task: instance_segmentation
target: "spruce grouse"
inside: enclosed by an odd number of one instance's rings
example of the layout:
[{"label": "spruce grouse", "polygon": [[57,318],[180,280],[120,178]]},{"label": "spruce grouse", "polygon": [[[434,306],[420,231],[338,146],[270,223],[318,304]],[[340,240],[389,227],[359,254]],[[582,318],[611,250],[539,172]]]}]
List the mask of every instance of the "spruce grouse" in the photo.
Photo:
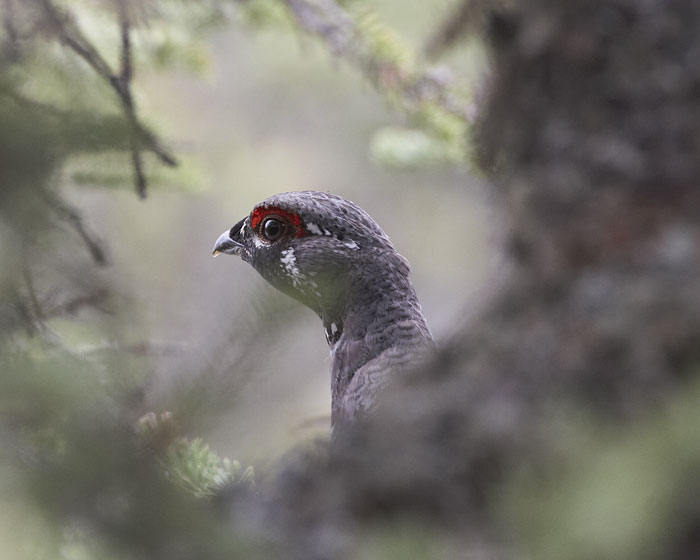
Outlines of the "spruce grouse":
[{"label": "spruce grouse", "polygon": [[371,407],[377,392],[397,369],[407,366],[421,350],[432,345],[432,337],[409,277],[410,268],[406,260],[396,252],[389,238],[370,216],[354,203],[333,194],[314,191],[279,193],[257,205],[250,214],[221,235],[216,242],[213,252],[237,255],[254,267],[262,277],[275,287],[314,310],[322,320],[331,355],[332,426],[337,428],[355,420]]}]

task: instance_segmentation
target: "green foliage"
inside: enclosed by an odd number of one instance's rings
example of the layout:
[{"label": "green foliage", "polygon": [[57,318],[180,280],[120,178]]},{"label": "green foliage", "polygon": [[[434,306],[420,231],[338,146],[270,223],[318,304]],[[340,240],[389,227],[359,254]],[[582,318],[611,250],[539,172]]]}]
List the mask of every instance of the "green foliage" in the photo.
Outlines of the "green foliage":
[{"label": "green foliage", "polygon": [[[177,0],[162,0],[150,8],[132,3],[129,11],[134,29],[134,50],[137,69],[179,69],[199,73],[208,69],[209,51],[206,39],[215,31],[224,27],[232,17],[234,1],[203,0],[196,2]],[[67,7],[73,8],[77,23],[86,36],[106,57],[114,66],[119,62],[119,28],[112,19],[115,14],[114,7],[108,4],[67,2]]]},{"label": "green foliage", "polygon": [[199,439],[192,442],[178,441],[164,460],[147,448],[124,417],[126,395],[114,390],[114,381],[120,373],[118,369],[103,369],[85,360],[39,346],[32,354],[3,345],[0,354],[0,421],[2,425],[0,455],[0,491],[6,498],[0,521],[0,535],[8,534],[15,524],[10,512],[23,516],[26,523],[12,531],[11,540],[0,540],[0,556],[16,558],[57,558],[68,552],[80,558],[156,558],[175,540],[197,557],[211,559],[236,558],[241,547],[211,502],[197,497],[211,494],[225,484],[252,485],[252,469],[242,469],[237,463],[218,459]]},{"label": "green foliage", "polygon": [[140,26],[136,38],[136,46],[141,57],[138,62],[144,66],[165,70],[180,69],[202,75],[209,67],[210,57],[208,39],[212,33],[225,27],[235,16],[236,8],[234,0],[189,2],[180,0],[169,0],[158,3],[157,24]]},{"label": "green foliage", "polygon": [[414,117],[417,123],[423,126],[429,133],[442,142],[446,155],[446,161],[458,163],[463,162],[468,162],[469,158],[468,142],[469,138],[469,125],[465,119],[449,112],[436,103],[428,101],[424,103],[416,113]]},{"label": "green foliage", "polygon": [[353,556],[353,560],[459,560],[470,557],[463,548],[447,541],[441,533],[423,525],[404,520],[383,524],[378,524],[362,539],[357,551]]},{"label": "green foliage", "polygon": [[391,127],[377,131],[369,151],[376,162],[393,167],[416,167],[439,164],[470,164],[470,154],[468,148],[468,134],[470,125],[464,113],[451,110],[445,103],[445,99],[450,99],[450,105],[467,107],[468,103],[467,93],[453,84],[446,85],[432,75],[432,70],[414,54],[413,50],[394,29],[385,24],[373,9],[362,3],[360,9],[356,9],[355,24],[369,51],[367,63],[376,85],[387,97],[393,105],[405,112],[413,126],[410,130]]},{"label": "green foliage", "polygon": [[[133,172],[130,168],[131,163],[129,154],[123,151],[109,151],[105,150],[98,153],[77,155],[70,158],[65,167],[64,175],[73,185],[89,188],[123,189],[125,185],[130,185],[133,181]],[[192,156],[180,156],[178,167],[163,167],[152,154],[144,154],[144,173],[148,180],[149,189],[159,189],[178,190],[192,193],[204,190],[207,176],[198,159]]]},{"label": "green foliage", "polygon": [[254,486],[254,471],[252,465],[244,469],[238,461],[222,458],[215,454],[203,440],[199,438],[191,440],[181,438],[169,447],[164,463],[167,477],[177,486],[198,497],[213,495],[227,486],[238,485],[249,487]]},{"label": "green foliage", "polygon": [[287,12],[282,2],[278,0],[248,0],[240,3],[236,12],[236,16],[242,24],[259,29],[284,27],[290,30],[290,20]]},{"label": "green foliage", "polygon": [[[173,163],[153,131],[139,120],[137,87],[132,88],[131,76],[159,67],[203,69],[205,52],[200,38],[222,23],[217,3],[160,2],[149,7],[130,2],[130,44],[126,63],[116,3],[62,1],[33,3],[10,1],[0,33],[0,46],[13,45],[13,52],[0,51],[0,254],[5,265],[0,272],[0,490],[5,498],[5,515],[0,516],[0,556],[11,558],[159,558],[174,541],[200,558],[232,558],[237,545],[209,504],[195,496],[209,495],[225,484],[252,484],[253,471],[227,459],[219,459],[200,441],[175,443],[167,456],[151,452],[134,432],[131,407],[144,382],[145,359],[127,351],[90,354],[79,349],[87,343],[103,344],[117,337],[114,326],[128,315],[122,311],[109,326],[76,317],[82,308],[98,307],[92,296],[102,289],[90,267],[105,262],[80,213],[62,198],[66,184],[134,188],[135,155],[140,155],[141,171],[151,182],[200,189],[202,174],[190,157],[176,172],[162,165]],[[93,249],[94,262],[71,261],[57,267],[47,255],[55,250],[71,259],[77,251],[61,235],[68,225]],[[63,295],[61,271],[66,269],[72,292]],[[20,531],[14,528],[13,514],[27,520]]]},{"label": "green foliage", "polygon": [[[0,493],[8,497],[0,524],[0,556],[16,558],[166,558],[175,550],[196,558],[233,558],[242,553],[228,520],[217,514],[209,497],[232,485],[248,490],[254,486],[254,469],[215,454],[202,439],[184,439],[161,418],[147,440],[133,430],[156,358],[138,346],[148,331],[124,303],[133,293],[122,294],[119,276],[130,274],[118,267],[94,271],[105,259],[88,260],[73,244],[79,237],[99,255],[78,210],[66,202],[91,188],[132,189],[138,172],[154,187],[200,190],[207,177],[196,157],[182,157],[176,169],[156,133],[158,113],[141,116],[141,78],[162,69],[207,72],[210,34],[235,19],[251,26],[294,29],[288,8],[278,0],[231,0],[126,2],[127,13],[120,15],[118,2],[8,0],[13,10],[0,29],[0,44],[13,46],[13,54],[0,56],[0,254],[4,265],[0,273]],[[402,167],[460,162],[455,152],[463,147],[465,124],[441,106],[438,97],[424,95],[425,68],[408,43],[360,0],[343,2],[357,15],[349,20],[363,48],[356,64],[395,108],[407,115],[411,128],[380,129],[371,148],[379,162]],[[405,556],[404,535],[380,535],[376,541],[375,553]],[[167,224],[173,233],[169,253],[186,250],[182,221]],[[165,217],[156,204],[147,221],[152,228]],[[90,299],[101,287],[103,278],[109,306]],[[119,216],[122,231],[130,229],[129,216]],[[86,217],[86,223],[102,220],[107,211]],[[114,244],[133,241],[126,231]],[[67,283],[73,291],[67,299],[61,290]],[[420,552],[432,550],[429,535]],[[93,317],[104,311],[114,314],[107,319]],[[408,543],[423,546],[421,535]],[[131,285],[134,294],[140,295],[140,285]],[[125,29],[130,47],[124,46]]]},{"label": "green foliage", "polygon": [[370,154],[375,162],[389,167],[404,168],[412,168],[440,164],[463,164],[468,162],[468,151],[467,147],[468,127],[465,121],[446,111],[437,105],[426,102],[414,116],[417,128],[384,127],[375,133],[370,144]]},{"label": "green foliage", "polygon": [[567,460],[563,465],[555,460],[547,473],[524,470],[512,482],[505,496],[505,510],[519,537],[533,556],[544,560],[564,558],[575,560],[589,559],[642,560],[666,557],[671,542],[683,541],[695,530],[683,524],[690,512],[697,511],[696,498],[700,490],[697,474],[700,470],[700,385],[684,394],[679,394],[666,406],[656,411],[637,426],[616,426],[602,423],[583,412],[554,415],[549,419],[554,427],[551,437]]},{"label": "green foliage", "polygon": [[430,165],[443,164],[451,161],[451,155],[445,142],[419,129],[411,129],[392,127],[387,127],[376,131],[370,144],[370,155],[374,161],[384,166],[400,168],[422,167]]},{"label": "green foliage", "polygon": [[415,72],[416,68],[415,58],[410,47],[395,30],[383,22],[379,15],[370,7],[364,3],[354,10],[356,27],[361,37],[364,38],[374,59],[379,66],[388,65],[393,71],[405,74]]},{"label": "green foliage", "polygon": [[158,40],[154,40],[150,48],[150,56],[153,66],[160,69],[164,69],[181,68],[188,71],[196,73],[203,73],[208,67],[209,55],[205,48],[201,45],[188,43],[181,38],[175,37],[173,33],[164,34]]},{"label": "green foliage", "polygon": [[396,128],[378,132],[370,150],[376,162],[396,167],[405,166],[413,167],[443,163],[470,164],[472,160],[468,148],[470,122],[466,109],[469,105],[469,91],[451,77],[449,72],[431,68],[416,54],[415,49],[391,26],[385,23],[371,3],[360,0],[349,2],[347,11],[334,2],[316,3],[310,0],[299,0],[286,3],[292,18],[298,26],[322,40],[334,55],[347,61],[368,79],[392,106],[404,114],[413,129],[420,129],[424,134],[420,135],[414,130],[399,134]]}]

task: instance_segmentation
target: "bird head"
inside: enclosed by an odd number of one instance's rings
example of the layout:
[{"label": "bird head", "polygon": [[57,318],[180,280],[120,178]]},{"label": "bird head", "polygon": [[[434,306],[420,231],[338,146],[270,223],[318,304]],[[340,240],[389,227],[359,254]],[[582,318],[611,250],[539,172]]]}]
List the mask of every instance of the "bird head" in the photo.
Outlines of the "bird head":
[{"label": "bird head", "polygon": [[322,319],[327,341],[331,350],[331,384],[332,422],[334,426],[353,420],[372,406],[374,396],[394,371],[409,363],[416,351],[432,344],[432,337],[409,279],[408,262],[396,252],[388,237],[370,216],[354,203],[335,195],[314,191],[278,193],[255,206],[250,213],[217,239],[212,253],[237,255],[253,266],[262,277],[275,287],[313,309]]},{"label": "bird head", "polygon": [[314,310],[323,318],[343,313],[342,307],[355,292],[366,290],[378,276],[384,277],[393,270],[405,268],[405,276],[409,275],[407,263],[394,249],[388,237],[370,216],[354,203],[333,194],[315,191],[279,193],[256,205],[249,215],[241,220],[217,239],[213,251],[214,255],[221,253],[239,256],[254,267],[260,275],[276,288],[300,301]]}]

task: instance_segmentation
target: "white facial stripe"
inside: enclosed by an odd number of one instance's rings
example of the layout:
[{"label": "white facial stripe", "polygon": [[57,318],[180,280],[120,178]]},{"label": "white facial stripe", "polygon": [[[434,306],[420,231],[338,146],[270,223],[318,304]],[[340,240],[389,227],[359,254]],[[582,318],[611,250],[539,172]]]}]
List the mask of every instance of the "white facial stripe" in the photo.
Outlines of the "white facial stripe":
[{"label": "white facial stripe", "polygon": [[[338,239],[338,237],[328,230],[312,222],[304,222],[307,231],[313,235],[322,236],[333,237],[334,239]],[[355,250],[359,249],[359,245],[355,241],[351,240],[347,240],[343,243],[345,247]]]},{"label": "white facial stripe", "polygon": [[323,235],[321,228],[312,222],[305,222],[306,229],[312,234],[315,235]]},{"label": "white facial stripe", "polygon": [[297,287],[301,280],[302,276],[297,265],[294,250],[292,247],[286,249],[281,252],[282,257],[281,260],[281,264],[284,268],[291,279],[294,287]]},{"label": "white facial stripe", "polygon": [[324,332],[328,343],[331,348],[331,353],[334,353],[334,348],[340,337],[340,329],[337,324],[334,322],[329,325],[324,325]]}]

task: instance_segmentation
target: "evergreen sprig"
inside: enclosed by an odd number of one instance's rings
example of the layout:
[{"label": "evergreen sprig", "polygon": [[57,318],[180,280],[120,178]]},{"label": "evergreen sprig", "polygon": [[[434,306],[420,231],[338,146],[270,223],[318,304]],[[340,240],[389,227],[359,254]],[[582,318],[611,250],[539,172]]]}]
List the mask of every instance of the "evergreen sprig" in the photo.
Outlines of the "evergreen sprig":
[{"label": "evergreen sprig", "polygon": [[198,497],[210,496],[231,485],[254,486],[254,470],[252,466],[243,467],[239,461],[219,457],[200,437],[192,440],[180,438],[170,446],[165,455],[164,462],[166,469],[166,476],[176,485],[186,491]]}]

